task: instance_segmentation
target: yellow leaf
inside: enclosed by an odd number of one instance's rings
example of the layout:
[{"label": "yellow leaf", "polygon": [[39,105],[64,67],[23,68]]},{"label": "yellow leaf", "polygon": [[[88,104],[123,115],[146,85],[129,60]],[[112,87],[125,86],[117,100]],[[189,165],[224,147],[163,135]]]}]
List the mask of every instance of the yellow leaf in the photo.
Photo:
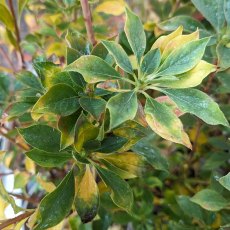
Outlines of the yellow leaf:
[{"label": "yellow leaf", "polygon": [[154,49],[159,48],[161,52],[161,54],[170,41],[180,35],[182,35],[183,27],[184,26],[181,26],[177,28],[178,29],[168,35],[162,36],[157,39],[153,45],[151,49]]},{"label": "yellow leaf", "polygon": [[0,151],[0,163],[2,161],[4,157],[6,152],[4,151]]},{"label": "yellow leaf", "polygon": [[56,186],[51,182],[48,182],[42,179],[42,178],[39,173],[36,177],[37,182],[41,185],[44,190],[50,193],[51,192],[54,190],[55,190]]},{"label": "yellow leaf", "polygon": [[96,7],[95,11],[97,12],[109,14],[116,16],[117,16],[121,15],[124,11],[125,9],[125,5],[124,1],[106,1],[102,3]]},{"label": "yellow leaf", "polygon": [[146,162],[144,158],[140,155],[137,154],[133,152],[123,152],[121,153],[104,154],[102,153],[95,153],[95,156],[99,159],[103,159],[107,161],[118,168],[127,172],[130,174],[129,178],[132,178],[141,175],[145,170],[146,172]]},{"label": "yellow leaf", "polygon": [[89,166],[87,164],[85,173],[80,182],[78,190],[76,195],[75,206],[76,209],[83,223],[86,223],[90,221],[96,216],[99,204],[99,196],[97,184],[92,174]]},{"label": "yellow leaf", "polygon": [[38,218],[37,219],[39,212],[39,211],[37,208],[34,213],[29,217],[27,224],[26,224],[29,229],[33,229],[33,228],[36,223]]},{"label": "yellow leaf", "polygon": [[[199,133],[199,138],[197,140],[197,147],[199,147],[204,144],[207,143],[208,139],[208,137],[202,132]],[[189,131],[189,135],[191,140],[192,141],[194,142],[196,138],[197,132],[197,128],[195,127]]]},{"label": "yellow leaf", "polygon": [[62,56],[66,56],[65,55],[66,50],[65,45],[61,44],[63,43],[57,42],[53,42],[55,43],[52,43],[47,47],[46,52],[48,56],[50,56],[54,54],[60,57]]},{"label": "yellow leaf", "polygon": [[14,230],[21,230],[23,226],[28,219],[29,218],[26,218],[17,223],[15,227],[14,226]]},{"label": "yellow leaf", "polygon": [[177,48],[178,48],[187,43],[192,41],[200,39],[199,38],[199,32],[198,30],[190,34],[186,35],[180,35],[171,40],[166,46],[163,51],[162,58],[165,59],[171,52]]},{"label": "yellow leaf", "polygon": [[25,160],[25,167],[27,171],[33,174],[35,174],[36,168],[35,164],[30,158],[26,157]]},{"label": "yellow leaf", "polygon": [[5,219],[5,212],[4,214],[5,209],[8,205],[7,201],[6,203],[0,196],[0,220]]},{"label": "yellow leaf", "polygon": [[173,81],[163,81],[159,83],[160,86],[174,88],[186,88],[195,87],[199,85],[203,80],[203,79],[211,73],[216,71],[216,66],[209,63],[205,61],[201,60],[194,68],[187,72],[176,76],[177,78],[177,80]]}]

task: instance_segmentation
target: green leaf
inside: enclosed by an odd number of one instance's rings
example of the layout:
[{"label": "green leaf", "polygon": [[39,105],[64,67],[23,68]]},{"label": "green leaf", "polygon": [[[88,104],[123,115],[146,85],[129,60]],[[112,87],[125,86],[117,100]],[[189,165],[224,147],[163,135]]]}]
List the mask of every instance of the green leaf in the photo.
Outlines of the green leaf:
[{"label": "green leaf", "polygon": [[201,207],[198,205],[192,202],[188,196],[180,195],[181,196],[177,196],[176,200],[182,210],[186,215],[202,220],[204,219],[203,211]]},{"label": "green leaf", "polygon": [[57,84],[50,88],[47,93],[40,98],[34,106],[31,112],[32,117],[34,120],[38,120],[42,115],[42,114],[51,113],[58,115],[65,116],[67,116],[73,113],[78,110],[80,106],[79,105],[78,98],[76,92],[69,86],[65,84]]},{"label": "green leaf", "polygon": [[220,184],[228,190],[230,191],[230,173],[228,173],[228,174],[224,176],[219,179]]},{"label": "green leaf", "polygon": [[105,153],[110,153],[115,152],[122,148],[127,142],[128,140],[125,138],[117,136],[110,136],[106,137],[102,140],[100,148],[97,149],[98,152]]},{"label": "green leaf", "polygon": [[189,16],[181,15],[180,16],[176,16],[166,20],[162,22],[157,25],[160,29],[167,31],[173,31],[177,29],[178,27],[182,25],[185,31],[190,32],[196,31],[198,27],[204,29],[204,27],[202,23],[201,23],[197,20]]},{"label": "green leaf", "polygon": [[159,49],[152,49],[154,50],[150,50],[144,57],[141,63],[141,72],[142,72],[144,76],[152,73],[159,67],[161,60],[161,54]]},{"label": "green leaf", "polygon": [[33,63],[33,66],[41,80],[44,85],[46,85],[46,83],[47,79],[52,78],[52,76],[61,71],[61,68],[57,65],[51,62],[41,61],[43,62],[38,61]]},{"label": "green leaf", "polygon": [[106,107],[109,109],[110,115],[110,129],[112,129],[126,121],[134,119],[135,116],[138,108],[137,96],[135,92],[133,91],[129,91],[131,92],[120,93],[110,98],[108,102]]},{"label": "green leaf", "polygon": [[224,25],[225,20],[223,12],[224,10],[224,1],[222,0],[211,0],[213,1],[207,0],[192,0],[192,2],[195,6],[202,14],[212,25],[218,32],[221,30]]},{"label": "green leaf", "polygon": [[195,203],[199,205],[203,208],[210,211],[218,211],[224,208],[228,203],[227,201],[222,195],[215,191],[210,189],[204,189],[195,194],[190,200]]},{"label": "green leaf", "polygon": [[106,48],[113,56],[118,66],[126,72],[132,74],[133,74],[132,66],[131,64],[128,56],[121,46],[122,45],[120,45],[113,41],[102,41],[102,43]]},{"label": "green leaf", "polygon": [[[206,157],[205,162],[202,168],[204,170],[206,170],[211,171],[216,169],[227,164],[228,159],[230,158],[230,154],[229,154],[225,152],[218,152],[214,151],[216,152],[209,152],[209,155]],[[224,141],[225,143],[227,142],[225,141]]]},{"label": "green leaf", "polygon": [[28,71],[23,71],[21,72],[16,75],[16,79],[23,83],[25,85],[30,87],[34,89],[36,89],[41,92],[44,92],[44,87],[43,87],[41,82],[39,78],[37,77],[32,73]]},{"label": "green leaf", "polygon": [[110,195],[114,203],[118,206],[124,209],[128,212],[130,212],[132,207],[133,201],[133,194],[132,190],[127,182],[122,179],[117,175],[113,172],[103,168],[96,166],[97,172],[98,170],[99,175],[102,179],[105,184],[111,189],[111,195]]},{"label": "green leaf", "polygon": [[81,97],[79,101],[80,104],[82,108],[93,116],[96,120],[100,119],[101,115],[105,112],[106,102],[105,100],[100,98],[86,97]]},{"label": "green leaf", "polygon": [[33,104],[32,103],[22,102],[16,102],[12,104],[11,103],[10,109],[8,111],[8,115],[7,119],[9,120],[13,119],[17,117],[19,117],[24,114],[31,108],[32,108]]},{"label": "green leaf", "polygon": [[168,164],[167,160],[165,159],[156,147],[156,145],[154,142],[155,134],[151,133],[153,134],[150,134],[146,137],[142,138],[139,142],[132,147],[132,151],[134,151],[134,152],[144,156],[147,160],[154,168],[158,170],[162,170],[167,172],[169,167]]},{"label": "green leaf", "polygon": [[182,74],[176,76],[176,78],[174,78],[171,76],[168,77],[168,79],[163,78],[165,77],[158,78],[160,79],[155,79],[151,81],[152,84],[157,85],[161,87],[176,88],[186,88],[195,87],[201,84],[202,80],[211,73],[215,71],[216,71],[216,66],[213,65],[201,60],[196,66],[189,71]]},{"label": "green leaf", "polygon": [[190,42],[173,51],[165,60],[158,70],[157,73],[158,76],[170,75],[174,75],[183,73],[190,70],[191,69],[199,63],[204,53],[207,44],[209,40],[209,38],[206,38],[202,39]]},{"label": "green leaf", "polygon": [[78,113],[74,113],[74,114],[67,116],[60,117],[59,121],[58,122],[58,129],[60,130],[61,134],[61,150],[66,148],[74,143],[74,137],[75,125],[79,114]]},{"label": "green leaf", "polygon": [[56,129],[52,127],[45,125],[44,125],[38,124],[40,125],[36,125],[30,126],[26,128],[22,128],[18,129],[19,134],[22,136],[27,143],[37,149],[49,152],[59,152],[60,146],[60,136],[61,138],[60,132]]},{"label": "green leaf", "polygon": [[91,52],[90,51],[91,48],[89,43],[85,37],[76,30],[68,30],[65,38],[68,45],[70,47],[76,50],[82,55],[87,55]]},{"label": "green leaf", "polygon": [[18,3],[18,14],[20,18],[22,13],[22,12],[29,0],[19,0]]},{"label": "green leaf", "polygon": [[[225,41],[220,41],[218,44],[216,49],[218,58],[218,64],[222,70],[224,70],[230,67],[230,58],[229,60],[230,53],[230,49],[229,45],[227,48],[227,45]],[[229,42],[230,44],[230,39]]]},{"label": "green leaf", "polygon": [[70,159],[72,158],[72,154],[67,152],[47,152],[37,149],[33,149],[25,153],[27,157],[28,157],[32,160],[37,164],[43,167],[56,167],[61,166]]},{"label": "green leaf", "polygon": [[65,68],[65,71],[69,71],[78,72],[83,75],[84,78],[86,82],[91,83],[96,83],[102,81],[116,79],[121,79],[121,77],[119,73],[106,62],[102,59],[96,56],[90,55],[86,55],[88,56],[83,56],[81,57]]},{"label": "green leaf", "polygon": [[176,115],[164,104],[162,104],[153,99],[149,98],[148,97],[146,102],[145,109],[145,114],[147,123],[148,123],[152,130],[162,137],[173,142],[179,143],[182,144],[191,149],[191,143],[190,143],[188,135],[184,132],[182,123]]},{"label": "green leaf", "polygon": [[225,0],[224,9],[225,18],[227,22],[227,26],[229,32],[230,30],[230,1],[229,0]]},{"label": "green leaf", "polygon": [[83,147],[84,143],[85,143],[88,141],[93,140],[97,138],[99,132],[99,128],[90,123],[86,117],[82,112],[77,121],[75,128],[75,133],[74,146],[77,151],[78,152],[80,153]]},{"label": "green leaf", "polygon": [[17,206],[13,197],[9,195],[4,186],[2,180],[0,180],[0,196],[3,200],[11,205],[13,209],[15,214],[16,214],[24,209],[20,208],[22,207]]},{"label": "green leaf", "polygon": [[92,174],[88,165],[87,164],[86,169],[84,175],[81,180],[79,186],[78,184],[78,189],[75,200],[75,207],[79,216],[81,217],[81,221],[84,223],[91,222],[89,221],[93,220],[96,215],[98,211],[99,205],[99,193],[97,185]]},{"label": "green leaf", "polygon": [[0,3],[0,22],[1,22],[6,26],[8,30],[13,31],[14,31],[15,27],[14,26],[14,21],[12,16],[10,12],[5,4]]},{"label": "green leaf", "polygon": [[55,190],[43,198],[39,206],[38,213],[39,213],[38,218],[38,224],[39,225],[35,226],[34,230],[42,230],[55,226],[62,221],[65,217],[70,211],[74,200],[75,190],[75,184],[73,171],[71,170],[65,177]]},{"label": "green leaf", "polygon": [[67,48],[66,53],[66,57],[67,65],[71,64],[72,63],[79,58],[80,58],[81,55],[82,57],[81,53],[80,53],[76,50],[72,48],[68,47]]},{"label": "green leaf", "polygon": [[113,57],[108,51],[104,45],[100,42],[98,43],[94,46],[92,52],[91,50],[91,55],[93,55],[99,57],[105,61],[110,65],[112,66],[114,63],[115,62]]},{"label": "green leaf", "polygon": [[127,8],[126,9],[126,20],[124,30],[129,43],[134,53],[137,58],[137,61],[140,62],[141,58],[145,51],[146,47],[146,38],[144,30],[142,23],[137,15],[136,15]]},{"label": "green leaf", "polygon": [[202,92],[196,89],[161,89],[162,90],[159,90],[167,95],[176,103],[180,110],[184,112],[192,113],[201,119],[208,124],[212,125],[216,125],[221,124],[225,126],[228,126],[228,122],[225,117],[223,113],[220,109],[216,102],[213,101],[209,96]]}]

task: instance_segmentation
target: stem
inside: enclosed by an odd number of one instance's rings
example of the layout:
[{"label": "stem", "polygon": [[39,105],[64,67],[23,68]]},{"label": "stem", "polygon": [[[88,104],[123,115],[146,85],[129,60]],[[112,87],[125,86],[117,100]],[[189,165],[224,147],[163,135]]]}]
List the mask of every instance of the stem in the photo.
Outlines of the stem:
[{"label": "stem", "polygon": [[15,224],[26,218],[30,216],[35,212],[33,211],[31,212],[26,212],[14,218],[6,220],[1,224],[0,225],[0,229],[3,229],[13,224]]},{"label": "stem", "polygon": [[135,82],[132,81],[132,80],[122,77],[124,78],[118,79],[121,80],[125,81],[133,85],[136,85]]},{"label": "stem", "polygon": [[21,42],[20,34],[19,29],[17,22],[15,13],[13,5],[13,0],[9,0],[8,3],[9,1],[9,5],[11,13],[13,17],[15,29],[15,33],[18,46],[18,50],[20,55],[22,64],[22,68],[25,68],[25,62],[23,54],[21,48],[20,44]]},{"label": "stem", "polygon": [[84,19],[86,28],[89,41],[94,45],[96,45],[97,42],[95,38],[93,30],[92,21],[91,13],[89,5],[88,0],[81,0],[81,5]]},{"label": "stem", "polygon": [[26,145],[22,144],[18,142],[14,139],[10,137],[9,136],[4,130],[3,132],[3,127],[0,127],[0,135],[4,136],[6,138],[12,143],[15,145],[16,145],[22,149],[26,151],[28,151],[30,148]]},{"label": "stem", "polygon": [[145,91],[141,90],[137,91],[142,94],[146,97],[146,99],[150,97]]}]

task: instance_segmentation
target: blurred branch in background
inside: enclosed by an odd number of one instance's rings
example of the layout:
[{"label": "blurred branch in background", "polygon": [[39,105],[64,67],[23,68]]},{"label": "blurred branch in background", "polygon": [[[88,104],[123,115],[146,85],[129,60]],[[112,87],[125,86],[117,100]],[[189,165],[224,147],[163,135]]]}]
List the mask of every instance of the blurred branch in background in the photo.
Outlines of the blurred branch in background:
[{"label": "blurred branch in background", "polygon": [[87,33],[89,41],[94,45],[96,45],[97,42],[95,38],[93,29],[92,18],[89,4],[88,0],[81,0],[82,11],[85,23]]}]

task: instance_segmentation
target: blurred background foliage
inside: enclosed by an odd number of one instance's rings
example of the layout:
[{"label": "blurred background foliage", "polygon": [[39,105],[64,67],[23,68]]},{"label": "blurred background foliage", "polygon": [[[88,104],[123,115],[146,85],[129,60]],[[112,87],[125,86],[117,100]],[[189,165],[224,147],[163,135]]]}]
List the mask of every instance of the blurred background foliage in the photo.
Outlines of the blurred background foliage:
[{"label": "blurred background foliage", "polygon": [[[52,191],[66,173],[65,168],[57,167],[48,171],[36,165],[22,153],[27,147],[17,134],[16,128],[34,123],[29,112],[39,91],[26,90],[26,84],[16,76],[22,71],[28,70],[40,76],[52,74],[58,67],[52,64],[47,65],[45,70],[38,65],[42,61],[51,61],[61,66],[65,64],[66,48],[75,45],[75,49],[84,54],[88,53],[92,46],[88,41],[80,3],[78,0],[25,0],[11,1],[0,0],[0,105],[1,125],[0,129],[2,150],[0,154],[1,159],[0,176],[4,183],[8,175],[14,175],[13,184],[11,194],[14,198],[20,199],[22,207],[36,207],[39,202],[46,192]],[[192,230],[197,229],[230,229],[230,192],[219,183],[219,178],[229,173],[230,169],[230,144],[228,139],[230,132],[229,128],[221,126],[209,126],[191,115],[183,115],[182,119],[193,145],[193,151],[181,146],[162,139],[158,136],[148,136],[142,144],[146,142],[150,147],[148,154],[155,152],[156,161],[160,162],[154,171],[148,172],[141,178],[133,179],[129,181],[134,192],[136,216],[131,216],[115,206],[101,184],[100,188],[101,196],[101,206],[98,217],[93,222],[83,225],[76,213],[71,214],[70,218],[60,223],[55,229],[80,229],[84,230],[99,229],[135,229],[139,230],[146,229]],[[202,84],[199,88],[207,93],[217,101],[228,120],[230,121],[230,17],[229,11],[226,17],[227,23],[222,22],[223,11],[215,14],[214,0],[201,1],[197,0],[113,0],[100,1],[90,0],[92,14],[93,26],[96,40],[112,38],[119,35],[119,42],[132,57],[132,52],[122,31],[124,24],[124,8],[126,3],[142,19],[147,37],[147,48],[150,48],[159,35],[166,34],[176,29],[179,25],[183,25],[185,32],[190,33],[199,28],[202,37],[211,36],[211,40],[205,54],[205,60],[218,65],[219,69],[218,73],[211,74]],[[11,201],[7,202],[2,199],[4,192],[0,187],[0,219],[7,218],[5,210]],[[190,200],[198,191],[207,191],[207,189],[215,192],[205,194],[205,199],[195,203]],[[19,229],[24,223],[20,222],[12,229]],[[214,200],[218,203],[217,207],[211,207]],[[138,151],[141,146],[135,145],[134,151]],[[53,117],[47,117],[51,122]],[[14,193],[18,188],[20,193]],[[205,6],[200,2],[207,2]]]}]

